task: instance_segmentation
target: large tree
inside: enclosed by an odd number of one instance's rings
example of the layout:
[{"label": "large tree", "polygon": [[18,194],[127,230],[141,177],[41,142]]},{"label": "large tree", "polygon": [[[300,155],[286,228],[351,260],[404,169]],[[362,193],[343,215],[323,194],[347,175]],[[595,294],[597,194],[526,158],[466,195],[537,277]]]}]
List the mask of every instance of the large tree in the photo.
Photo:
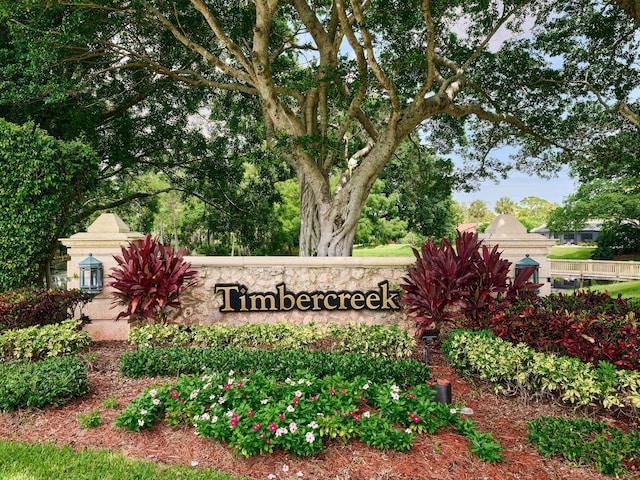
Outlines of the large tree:
[{"label": "large tree", "polygon": [[[417,129],[433,148],[462,144],[470,158],[477,160],[467,178],[506,172],[507,166],[488,156],[493,148],[508,144],[520,143],[516,166],[541,171],[557,169],[557,152],[581,153],[568,134],[579,128],[566,115],[566,105],[575,100],[592,101],[586,93],[576,99],[572,92],[576,81],[562,69],[567,65],[582,66],[572,55],[581,50],[558,35],[565,19],[576,31],[602,38],[603,43],[613,36],[618,40],[614,48],[625,56],[598,65],[599,78],[620,105],[627,105],[638,78],[633,19],[618,6],[592,2],[544,1],[314,0],[232,0],[142,0],[127,2],[112,0],[73,0],[58,2],[27,2],[33,10],[39,5],[65,6],[60,15],[60,33],[82,21],[101,24],[90,43],[65,38],[75,61],[84,61],[92,76],[117,80],[125,72],[136,72],[140,82],[154,84],[172,82],[203,91],[233,94],[236,98],[257,99],[266,128],[266,138],[295,170],[301,190],[300,254],[349,255],[361,210],[380,172],[406,137]],[[604,91],[599,83],[589,82],[590,90]],[[607,51],[598,58],[588,57],[588,62],[602,60]]]}]

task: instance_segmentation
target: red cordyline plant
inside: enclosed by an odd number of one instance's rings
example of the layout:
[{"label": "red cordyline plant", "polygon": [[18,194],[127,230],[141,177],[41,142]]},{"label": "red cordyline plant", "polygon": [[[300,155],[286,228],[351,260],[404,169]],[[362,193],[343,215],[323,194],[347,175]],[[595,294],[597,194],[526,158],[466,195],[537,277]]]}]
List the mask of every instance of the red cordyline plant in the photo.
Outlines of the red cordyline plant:
[{"label": "red cordyline plant", "polygon": [[184,261],[184,248],[174,252],[171,246],[165,246],[147,234],[145,238],[130,243],[127,248],[121,247],[123,256],[114,256],[118,266],[112,268],[111,273],[113,281],[108,284],[115,290],[112,295],[116,300],[112,308],[119,306],[125,307],[116,318],[129,317],[129,322],[137,322],[166,323],[169,308],[179,308],[180,304],[178,299],[181,291],[197,282],[197,271],[190,269],[191,263]]},{"label": "red cordyline plant", "polygon": [[527,279],[532,275],[535,267],[528,267],[521,270],[515,280],[511,282],[508,276],[511,262],[501,258],[497,245],[490,249],[482,244],[476,233],[466,232],[457,232],[455,247],[444,237],[439,248],[432,239],[424,243],[421,248],[422,256],[413,248],[417,263],[408,267],[405,283],[400,285],[406,292],[401,302],[408,307],[407,314],[415,315],[414,319],[417,329],[416,334],[435,325],[437,329],[444,321],[460,318],[471,328],[481,328],[485,310],[501,295],[508,296],[518,295],[524,291],[530,291],[541,286],[527,283]]}]

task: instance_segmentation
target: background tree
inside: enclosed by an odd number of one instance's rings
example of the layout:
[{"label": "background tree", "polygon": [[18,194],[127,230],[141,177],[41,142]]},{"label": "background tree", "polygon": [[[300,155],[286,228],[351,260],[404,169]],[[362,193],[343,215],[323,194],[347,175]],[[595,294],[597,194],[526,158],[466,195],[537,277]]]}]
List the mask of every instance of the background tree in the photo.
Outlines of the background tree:
[{"label": "background tree", "polygon": [[92,150],[81,142],[56,140],[31,124],[19,126],[0,119],[0,291],[27,286],[42,286],[49,272],[49,261],[57,247],[57,239],[65,235],[74,220],[72,213],[84,200],[85,194],[95,188],[98,161]]},{"label": "background tree", "polygon": [[514,201],[507,197],[500,197],[496,202],[495,210],[497,214],[503,214],[516,215],[518,209],[518,205]]},{"label": "background tree", "polygon": [[467,213],[467,220],[479,224],[493,220],[494,215],[488,208],[485,202],[481,200],[474,200],[469,206]]}]

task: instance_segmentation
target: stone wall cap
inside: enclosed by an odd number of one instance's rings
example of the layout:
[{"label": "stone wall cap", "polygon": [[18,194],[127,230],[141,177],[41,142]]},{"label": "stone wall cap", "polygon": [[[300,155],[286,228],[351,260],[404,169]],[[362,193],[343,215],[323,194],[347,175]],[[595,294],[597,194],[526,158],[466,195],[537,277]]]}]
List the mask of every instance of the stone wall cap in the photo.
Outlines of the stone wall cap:
[{"label": "stone wall cap", "polygon": [[523,224],[517,220],[515,216],[506,214],[502,214],[497,216],[485,230],[485,234],[505,234],[509,235],[518,234],[527,234],[527,231]]},{"label": "stone wall cap", "polygon": [[116,213],[102,213],[87,229],[87,233],[129,233],[130,229]]}]

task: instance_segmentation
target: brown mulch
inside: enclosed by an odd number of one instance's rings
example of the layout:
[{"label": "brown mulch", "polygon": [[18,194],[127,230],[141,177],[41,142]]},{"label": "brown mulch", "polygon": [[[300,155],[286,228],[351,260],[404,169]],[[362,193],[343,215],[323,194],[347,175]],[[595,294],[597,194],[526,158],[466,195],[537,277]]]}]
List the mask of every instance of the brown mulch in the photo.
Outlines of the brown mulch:
[{"label": "brown mulch", "polygon": [[[491,432],[506,450],[503,463],[491,464],[480,461],[469,450],[466,439],[451,430],[444,430],[433,435],[419,435],[409,452],[379,451],[357,441],[344,444],[338,441],[326,442],[324,451],[313,457],[295,457],[285,451],[244,459],[219,442],[197,437],[192,428],[171,429],[163,423],[138,434],[113,427],[115,417],[142,389],[169,379],[151,378],[135,379],[123,378],[118,373],[118,356],[131,347],[125,342],[96,342],[90,349],[95,356],[90,365],[91,392],[61,407],[39,411],[22,411],[0,414],[0,439],[33,441],[51,441],[60,446],[67,444],[75,448],[105,448],[132,457],[166,463],[182,463],[196,468],[207,467],[252,479],[266,479],[271,473],[279,478],[296,478],[299,471],[303,479],[332,480],[376,480],[431,479],[445,480],[484,479],[490,480],[515,479],[545,480],[549,479],[594,480],[610,478],[599,473],[593,468],[573,466],[560,458],[543,458],[526,440],[526,425],[529,420],[542,416],[557,415],[582,416],[569,408],[544,402],[526,401],[522,398],[496,395],[482,385],[458,376],[447,364],[443,356],[433,348],[430,365],[434,378],[445,378],[451,380],[454,403],[461,402],[475,411],[472,417],[482,431]],[[95,408],[99,409],[103,425],[92,429],[83,429],[77,418],[78,413],[89,413]],[[621,429],[633,428],[626,419],[609,417],[607,421]],[[106,409],[101,403],[108,398],[118,399],[119,409]],[[626,478],[640,479],[640,472],[631,472]],[[287,474],[282,471],[285,465],[289,467]]]}]

